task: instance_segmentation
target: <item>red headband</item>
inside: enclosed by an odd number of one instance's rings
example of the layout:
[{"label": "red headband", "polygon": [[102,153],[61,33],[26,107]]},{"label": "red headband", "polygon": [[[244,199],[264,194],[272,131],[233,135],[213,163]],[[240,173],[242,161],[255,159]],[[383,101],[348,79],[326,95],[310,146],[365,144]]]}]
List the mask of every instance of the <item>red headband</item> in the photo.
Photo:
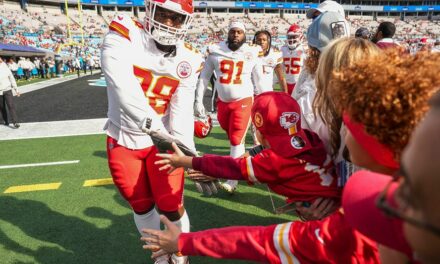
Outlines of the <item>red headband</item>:
[{"label": "red headband", "polygon": [[387,147],[379,142],[376,138],[370,135],[366,132],[363,124],[351,120],[348,114],[344,112],[343,117],[344,123],[358,143],[376,162],[382,165],[392,169],[398,169],[400,164],[394,159],[394,155],[392,151]]}]

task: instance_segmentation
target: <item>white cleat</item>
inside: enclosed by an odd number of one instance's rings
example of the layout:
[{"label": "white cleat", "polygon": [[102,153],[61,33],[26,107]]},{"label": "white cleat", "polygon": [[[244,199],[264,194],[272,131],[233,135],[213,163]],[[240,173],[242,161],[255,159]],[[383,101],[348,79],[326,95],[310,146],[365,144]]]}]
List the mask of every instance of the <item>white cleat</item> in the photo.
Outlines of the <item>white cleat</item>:
[{"label": "white cleat", "polygon": [[187,256],[177,256],[176,254],[172,254],[171,257],[171,258],[169,263],[172,264],[189,264],[189,260]]},{"label": "white cleat", "polygon": [[233,193],[234,193],[237,187],[238,183],[238,181],[234,180],[227,180],[227,181],[221,184],[222,188],[227,192],[232,194]]}]

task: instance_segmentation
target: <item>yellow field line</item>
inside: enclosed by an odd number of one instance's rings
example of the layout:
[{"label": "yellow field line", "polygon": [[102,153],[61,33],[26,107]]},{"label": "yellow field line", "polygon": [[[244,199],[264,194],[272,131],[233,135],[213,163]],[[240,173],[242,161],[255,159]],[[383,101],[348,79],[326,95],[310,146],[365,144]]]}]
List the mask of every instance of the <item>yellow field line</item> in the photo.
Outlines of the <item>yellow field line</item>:
[{"label": "yellow field line", "polygon": [[50,190],[54,190],[58,189],[61,185],[62,183],[60,182],[56,182],[58,183],[37,184],[28,185],[12,186],[8,188],[4,191],[5,194],[10,193],[24,192],[37,191]]},{"label": "yellow field line", "polygon": [[87,180],[84,182],[83,187],[90,187],[97,186],[108,185],[112,185],[113,183],[113,182],[112,178],[102,178],[104,179],[99,179]]}]

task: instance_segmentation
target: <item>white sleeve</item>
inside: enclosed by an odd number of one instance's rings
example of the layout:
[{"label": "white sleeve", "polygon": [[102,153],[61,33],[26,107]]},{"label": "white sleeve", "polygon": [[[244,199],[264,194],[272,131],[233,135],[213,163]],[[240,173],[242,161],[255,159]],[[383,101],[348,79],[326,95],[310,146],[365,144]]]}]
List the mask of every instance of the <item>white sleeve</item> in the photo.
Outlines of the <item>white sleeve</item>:
[{"label": "white sleeve", "polygon": [[264,87],[264,80],[263,65],[263,61],[261,58],[257,58],[254,67],[253,67],[251,75],[254,88],[254,92],[255,94],[259,94],[266,91],[271,91],[273,87]]},{"label": "white sleeve", "polygon": [[166,131],[161,119],[148,103],[139,82],[133,72],[133,65],[130,58],[131,55],[129,51],[132,49],[129,40],[122,37],[118,34],[110,31],[106,36],[102,45],[102,67],[107,83],[109,98],[109,103],[115,103],[119,105],[120,111],[130,118],[140,129],[144,128],[148,117],[151,119],[151,129],[160,129]]},{"label": "white sleeve", "polygon": [[316,95],[315,81],[310,74],[306,71],[300,74],[303,75],[304,82],[298,83],[300,86],[295,88],[299,93],[294,98],[300,106],[302,118],[301,119],[301,127],[304,129],[308,129],[316,133],[323,142],[328,151],[331,147],[329,143],[329,135],[328,128],[321,119],[319,115],[315,117],[313,106],[313,102]]},{"label": "white sleeve", "polygon": [[16,91],[14,92],[18,92],[18,88],[16,82],[16,81],[11,71],[11,69],[10,71],[8,67],[7,70],[8,68],[8,77],[11,84],[11,87]]},{"label": "white sleeve", "polygon": [[203,102],[203,98],[209,82],[214,70],[214,67],[211,54],[206,59],[197,84],[195,101],[199,102],[199,103]]},{"label": "white sleeve", "polygon": [[179,86],[176,91],[173,95],[170,102],[169,107],[169,129],[171,134],[181,141],[188,147],[195,150],[194,137],[194,118],[193,114],[194,96],[194,86],[191,87]]}]

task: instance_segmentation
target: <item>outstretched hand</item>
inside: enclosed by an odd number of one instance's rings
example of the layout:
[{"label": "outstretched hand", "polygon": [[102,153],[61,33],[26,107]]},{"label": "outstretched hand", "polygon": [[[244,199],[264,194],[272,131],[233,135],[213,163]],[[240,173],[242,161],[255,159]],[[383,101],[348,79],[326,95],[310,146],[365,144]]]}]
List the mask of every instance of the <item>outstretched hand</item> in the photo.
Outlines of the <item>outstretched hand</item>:
[{"label": "outstretched hand", "polygon": [[192,164],[192,158],[185,155],[179,148],[175,142],[173,142],[172,145],[174,152],[173,154],[161,153],[155,155],[162,158],[162,160],[157,161],[153,164],[160,165],[164,165],[159,168],[159,170],[164,170],[168,169],[168,173],[170,173],[179,167],[188,167],[188,162],[185,162],[185,158],[189,159],[190,160],[189,164],[189,168]]},{"label": "outstretched hand", "polygon": [[153,250],[152,258],[156,258],[166,254],[170,254],[175,253],[179,251],[178,246],[178,239],[181,233],[181,231],[178,226],[173,223],[165,216],[161,214],[160,219],[166,228],[164,231],[152,229],[142,229],[142,232],[148,236],[141,237],[142,242],[143,241],[147,243],[143,247],[144,249]]},{"label": "outstretched hand", "polygon": [[296,202],[296,210],[301,219],[306,221],[315,220],[320,220],[328,216],[340,207],[340,203],[336,202],[333,198],[326,198],[320,197],[315,200],[309,207],[304,206],[302,202]]}]

